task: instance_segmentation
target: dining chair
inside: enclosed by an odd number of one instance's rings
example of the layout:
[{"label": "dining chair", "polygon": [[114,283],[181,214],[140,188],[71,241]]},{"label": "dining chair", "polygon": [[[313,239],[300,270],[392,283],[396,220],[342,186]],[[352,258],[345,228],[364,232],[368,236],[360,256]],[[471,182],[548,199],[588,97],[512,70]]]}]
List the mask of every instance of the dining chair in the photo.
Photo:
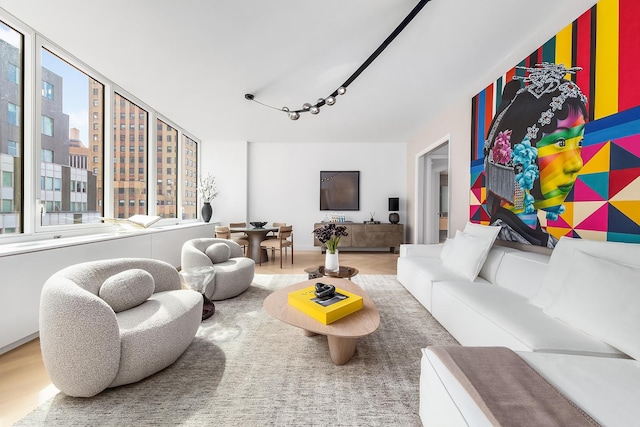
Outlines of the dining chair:
[{"label": "dining chair", "polygon": [[[284,247],[286,257],[287,249],[289,246],[291,249],[291,261],[293,266],[293,237],[292,226],[280,226],[277,234],[276,238],[266,239],[261,242],[260,247],[266,249],[270,248],[272,253],[272,260],[275,254],[275,249],[278,249],[280,253],[280,268],[284,267],[283,266],[283,258],[282,251]],[[261,260],[260,263],[261,266]]]},{"label": "dining chair", "polygon": [[[275,232],[269,232],[267,235],[266,239],[276,239],[277,237],[277,231],[273,231]],[[288,225],[284,222],[273,222],[272,225],[273,227],[277,227],[278,228],[282,226],[285,226]]]},{"label": "dining chair", "polygon": [[228,226],[215,226],[215,233],[214,237],[216,238],[227,239],[231,239],[230,231]]},{"label": "dining chair", "polygon": [[[246,256],[246,251],[249,244],[248,236],[242,232],[231,232],[231,240],[239,244],[243,248],[243,252]],[[235,223],[229,223],[229,229],[240,228],[246,228],[247,226],[246,222],[239,222]]]}]

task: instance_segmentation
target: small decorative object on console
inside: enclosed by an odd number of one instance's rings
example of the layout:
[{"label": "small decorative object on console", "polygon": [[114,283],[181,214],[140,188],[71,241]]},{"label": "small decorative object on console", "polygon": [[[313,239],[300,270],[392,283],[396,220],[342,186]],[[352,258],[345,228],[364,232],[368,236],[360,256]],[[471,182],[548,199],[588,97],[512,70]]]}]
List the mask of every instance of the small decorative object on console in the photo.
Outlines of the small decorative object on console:
[{"label": "small decorative object on console", "polygon": [[389,205],[389,211],[392,211],[389,215],[389,221],[391,224],[395,224],[399,223],[400,218],[398,213],[399,209],[399,198],[395,197],[393,197],[388,199]]}]

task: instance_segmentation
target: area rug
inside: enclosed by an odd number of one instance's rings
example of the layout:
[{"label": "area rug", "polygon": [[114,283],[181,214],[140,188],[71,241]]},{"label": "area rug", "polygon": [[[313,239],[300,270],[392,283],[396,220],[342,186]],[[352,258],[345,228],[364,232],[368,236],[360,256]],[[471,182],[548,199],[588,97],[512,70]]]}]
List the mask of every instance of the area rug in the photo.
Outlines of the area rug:
[{"label": "area rug", "polygon": [[216,302],[216,315],[202,323],[194,342],[172,366],[140,382],[107,390],[92,398],[72,398],[59,393],[14,425],[19,426],[295,426],[419,426],[419,384],[421,349],[428,345],[448,345],[457,343],[440,324],[390,275],[358,275],[352,279],[367,292],[379,309],[381,320],[378,331],[358,340],[356,353],[347,365],[336,366],[330,361],[326,336],[307,337],[298,329],[270,317],[262,307],[263,300],[275,289],[306,279],[306,275],[256,275],[253,285],[239,297]]}]

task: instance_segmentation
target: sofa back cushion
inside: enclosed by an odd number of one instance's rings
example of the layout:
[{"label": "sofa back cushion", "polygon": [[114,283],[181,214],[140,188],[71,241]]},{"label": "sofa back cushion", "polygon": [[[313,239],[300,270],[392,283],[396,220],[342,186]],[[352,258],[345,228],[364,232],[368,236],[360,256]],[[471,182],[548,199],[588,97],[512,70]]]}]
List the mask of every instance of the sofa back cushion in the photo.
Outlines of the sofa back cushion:
[{"label": "sofa back cushion", "polygon": [[541,285],[550,257],[549,255],[537,253],[521,251],[513,251],[505,253],[498,269],[493,283],[523,296],[528,299],[536,295]]},{"label": "sofa back cushion", "polygon": [[633,266],[640,266],[640,244],[622,243],[588,240],[566,237],[562,237],[555,246],[550,259],[548,267],[539,290],[530,302],[542,308],[546,307],[553,301],[567,279],[571,270],[574,251],[578,249],[588,254],[612,261]]},{"label": "sofa back cushion", "polygon": [[491,248],[500,229],[500,227],[485,226],[469,223],[468,222],[464,232],[458,230],[454,238],[452,243],[448,244],[448,249],[442,259],[443,265],[447,268],[460,274],[471,281],[475,280],[484,264]]},{"label": "sofa back cushion", "polygon": [[640,323],[640,268],[610,261],[575,249],[570,271],[563,285],[554,299],[544,310],[548,314],[561,320],[603,341],[640,361],[640,335],[637,330]]},{"label": "sofa back cushion", "polygon": [[496,283],[496,275],[501,264],[504,254],[508,252],[513,252],[518,250],[510,247],[496,245],[494,244],[489,252],[487,257],[478,275],[491,283]]},{"label": "sofa back cushion", "polygon": [[443,260],[447,257],[454,245],[454,239],[452,238],[447,238],[444,242],[442,246],[442,249],[440,253],[440,259]]},{"label": "sofa back cushion", "polygon": [[100,288],[99,295],[116,313],[130,309],[143,303],[153,294],[155,287],[154,279],[152,275],[146,271],[141,269],[129,269],[116,274],[106,279]]}]

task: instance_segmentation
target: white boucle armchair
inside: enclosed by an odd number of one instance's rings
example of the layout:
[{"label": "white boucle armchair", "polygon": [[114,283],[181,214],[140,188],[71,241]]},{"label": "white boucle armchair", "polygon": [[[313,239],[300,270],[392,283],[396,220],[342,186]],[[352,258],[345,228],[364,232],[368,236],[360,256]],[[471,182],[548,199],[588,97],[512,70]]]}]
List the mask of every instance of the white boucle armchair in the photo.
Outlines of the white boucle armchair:
[{"label": "white boucle armchair", "polygon": [[78,397],[94,396],[107,388],[136,382],[169,366],[186,350],[193,340],[201,321],[203,298],[195,291],[182,289],[179,274],[173,266],[162,261],[147,259],[113,259],[76,264],[58,271],[47,280],[42,290],[40,306],[40,340],[44,364],[53,384],[65,394]]},{"label": "white boucle armchair", "polygon": [[235,297],[248,289],[253,280],[255,272],[255,262],[250,258],[244,257],[242,249],[237,243],[229,239],[211,238],[199,238],[189,240],[183,244],[181,255],[181,267],[183,271],[212,266],[215,272],[214,276],[209,282],[204,284],[204,294],[210,299],[216,301]]}]

